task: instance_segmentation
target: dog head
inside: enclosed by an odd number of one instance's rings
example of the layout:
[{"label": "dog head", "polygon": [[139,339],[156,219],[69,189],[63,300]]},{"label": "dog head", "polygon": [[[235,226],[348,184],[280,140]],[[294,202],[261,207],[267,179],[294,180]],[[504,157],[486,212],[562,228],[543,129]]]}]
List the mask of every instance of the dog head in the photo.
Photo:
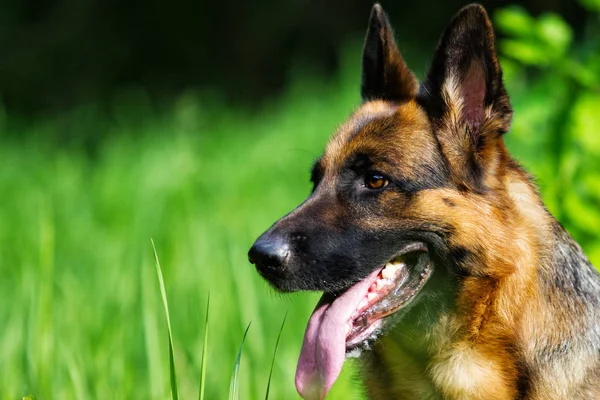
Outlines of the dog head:
[{"label": "dog head", "polygon": [[309,322],[299,363],[296,382],[299,392],[306,398],[324,396],[337,377],[346,353],[364,346],[401,317],[399,311],[417,299],[436,268],[464,275],[502,274],[507,271],[489,269],[486,257],[502,257],[500,249],[486,250],[480,241],[503,241],[502,213],[511,203],[504,193],[506,166],[512,163],[504,147],[502,136],[509,129],[512,111],[504,86],[495,48],[493,31],[485,10],[479,5],[467,6],[452,20],[441,39],[424,82],[420,84],[405,63],[396,45],[389,21],[379,5],[375,5],[371,14],[362,57],[361,105],[337,131],[312,169],[313,190],[309,197],[293,211],[279,220],[256,241],[249,253],[250,260],[274,287],[283,291],[312,290],[325,292]]}]

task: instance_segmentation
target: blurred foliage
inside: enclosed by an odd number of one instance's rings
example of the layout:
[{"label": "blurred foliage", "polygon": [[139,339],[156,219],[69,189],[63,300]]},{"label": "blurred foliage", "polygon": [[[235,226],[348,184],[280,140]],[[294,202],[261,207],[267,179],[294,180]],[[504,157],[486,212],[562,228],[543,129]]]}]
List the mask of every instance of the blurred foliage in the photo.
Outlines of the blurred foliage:
[{"label": "blurred foliage", "polygon": [[590,15],[582,29],[580,39],[575,42],[573,30],[559,15],[547,13],[535,18],[519,7],[508,7],[495,13],[496,29],[508,36],[499,41],[499,49],[504,58],[502,63],[514,107],[516,111],[512,131],[507,137],[509,148],[536,173],[544,199],[551,212],[564,224],[598,264],[600,257],[600,245],[598,237],[600,230],[600,0],[585,0],[581,3],[590,9]]},{"label": "blurred foliage", "polygon": [[[133,87],[143,87],[154,101],[174,99],[190,87],[216,90],[232,104],[253,105],[286,87],[290,67],[300,62],[321,73],[332,76],[340,65],[342,44],[350,37],[363,36],[373,0],[332,0],[317,2],[312,0],[254,1],[232,0],[225,2],[201,0],[144,1],[140,0],[8,0],[0,2],[0,99],[10,111],[36,114],[66,110],[83,102],[108,100],[115,91]],[[465,4],[464,0],[425,0],[414,2],[381,0],[399,32],[398,39],[409,61],[420,62],[438,38],[439,30],[459,8]],[[585,16],[581,7],[573,7],[572,0],[519,0],[520,4],[535,13],[545,10],[558,12],[578,27]],[[503,5],[498,0],[481,0],[490,12]]]},{"label": "blurred foliage", "polygon": [[[195,398],[198,392],[207,296],[211,292],[210,343],[207,356],[206,399],[225,399],[239,343],[248,322],[253,321],[245,344],[240,373],[240,391],[246,399],[264,398],[273,351],[283,315],[290,310],[274,366],[270,397],[277,399],[297,398],[293,384],[295,367],[306,322],[319,295],[300,293],[285,297],[274,293],[247,262],[246,252],[255,238],[274,221],[301,202],[309,192],[308,170],[333,130],[359,102],[359,45],[348,45],[337,76],[319,79],[298,69],[293,71],[287,91],[257,108],[228,107],[215,92],[185,92],[172,106],[158,105],[144,89],[132,89],[115,96],[110,104],[85,103],[68,113],[32,120],[0,112],[0,260],[3,332],[0,336],[0,399],[13,399],[32,394],[38,399],[97,398],[166,399],[169,391],[169,357],[166,328],[154,271],[150,238],[154,238],[160,259],[169,303],[180,397]],[[511,152],[535,174],[548,207],[580,242],[597,266],[600,262],[600,112],[598,85],[598,2],[585,1],[593,12],[578,35],[557,15],[530,16],[521,9],[511,7],[495,15],[498,29],[510,36],[498,42],[507,83],[515,110],[513,129],[506,137]],[[351,362],[330,394],[332,399],[361,398]],[[91,135],[106,136],[89,149],[85,140],[54,142],[54,138],[76,138]]]}]

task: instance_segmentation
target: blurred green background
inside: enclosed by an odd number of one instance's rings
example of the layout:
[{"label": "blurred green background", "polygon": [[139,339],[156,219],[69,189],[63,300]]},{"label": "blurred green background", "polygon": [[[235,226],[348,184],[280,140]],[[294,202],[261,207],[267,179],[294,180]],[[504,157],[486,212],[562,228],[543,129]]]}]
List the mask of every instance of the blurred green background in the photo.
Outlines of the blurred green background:
[{"label": "blurred green background", "polygon": [[[240,399],[264,398],[270,363],[282,318],[289,312],[276,359],[270,399],[297,399],[292,379],[306,322],[319,295],[313,294],[278,295],[265,284],[247,261],[246,252],[256,237],[273,222],[301,202],[309,192],[308,170],[335,128],[359,102],[360,48],[371,2],[334,0],[325,5],[311,0],[238,2],[56,0],[3,2],[0,6],[0,275],[0,399],[15,399],[32,394],[38,399],[169,399],[169,366],[167,334],[150,241],[153,237],[162,265],[171,314],[180,396],[184,399],[197,398],[208,292],[211,296],[206,399],[226,399],[235,356],[247,323],[252,322],[242,357]],[[511,152],[536,176],[546,204],[583,247],[595,265],[600,265],[600,0],[531,0],[508,6],[503,2],[485,2],[495,22],[505,77],[515,111],[513,128],[506,138]],[[383,1],[395,27],[397,39],[410,65],[422,77],[442,27],[464,2],[414,2],[410,5]],[[348,363],[331,394],[331,399],[362,399],[352,363]]]}]

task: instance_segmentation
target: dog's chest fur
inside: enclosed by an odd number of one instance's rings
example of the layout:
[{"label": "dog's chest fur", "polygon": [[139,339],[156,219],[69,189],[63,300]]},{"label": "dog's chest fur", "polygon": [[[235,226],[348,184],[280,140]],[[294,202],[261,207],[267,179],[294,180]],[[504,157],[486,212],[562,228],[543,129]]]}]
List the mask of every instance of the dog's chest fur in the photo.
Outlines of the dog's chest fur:
[{"label": "dog's chest fur", "polygon": [[438,322],[425,334],[411,334],[412,327],[401,325],[393,333],[382,338],[372,352],[368,352],[363,355],[363,362],[367,392],[372,399],[497,399],[514,399],[516,394],[516,387],[507,379],[514,368],[510,355],[500,350],[491,358],[489,346],[484,343],[479,344],[468,339],[460,338],[463,329],[457,317],[442,313]]}]

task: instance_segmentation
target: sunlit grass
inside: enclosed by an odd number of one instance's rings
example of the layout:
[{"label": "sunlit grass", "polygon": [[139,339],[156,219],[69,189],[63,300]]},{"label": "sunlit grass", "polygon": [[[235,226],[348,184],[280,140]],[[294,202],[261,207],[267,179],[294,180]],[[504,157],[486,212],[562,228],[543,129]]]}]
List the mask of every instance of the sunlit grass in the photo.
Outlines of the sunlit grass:
[{"label": "sunlit grass", "polygon": [[271,380],[274,366],[276,361],[277,351],[285,324],[287,317],[287,311],[282,321],[281,327],[278,334],[275,346],[271,363],[267,385],[265,396],[265,400],[268,400],[269,398],[270,389],[271,385]]},{"label": "sunlit grass", "polygon": [[207,297],[206,315],[204,331],[204,336],[201,362],[200,379],[199,396],[199,400],[204,400],[206,379],[206,368],[208,348],[209,319],[210,305],[210,291]]},{"label": "sunlit grass", "polygon": [[229,396],[229,400],[238,400],[239,398],[240,369],[241,362],[243,349],[246,338],[249,330],[251,326],[251,320],[247,326],[241,341],[237,355],[235,361],[232,375],[230,383]]},{"label": "sunlit grass", "polygon": [[177,377],[174,352],[172,330],[168,302],[164,282],[163,275],[155,245],[153,240],[151,238],[152,247],[156,265],[156,269],[160,290],[162,300],[164,308],[168,333],[169,355],[169,370],[171,395],[172,400],[178,400],[178,394]]}]

